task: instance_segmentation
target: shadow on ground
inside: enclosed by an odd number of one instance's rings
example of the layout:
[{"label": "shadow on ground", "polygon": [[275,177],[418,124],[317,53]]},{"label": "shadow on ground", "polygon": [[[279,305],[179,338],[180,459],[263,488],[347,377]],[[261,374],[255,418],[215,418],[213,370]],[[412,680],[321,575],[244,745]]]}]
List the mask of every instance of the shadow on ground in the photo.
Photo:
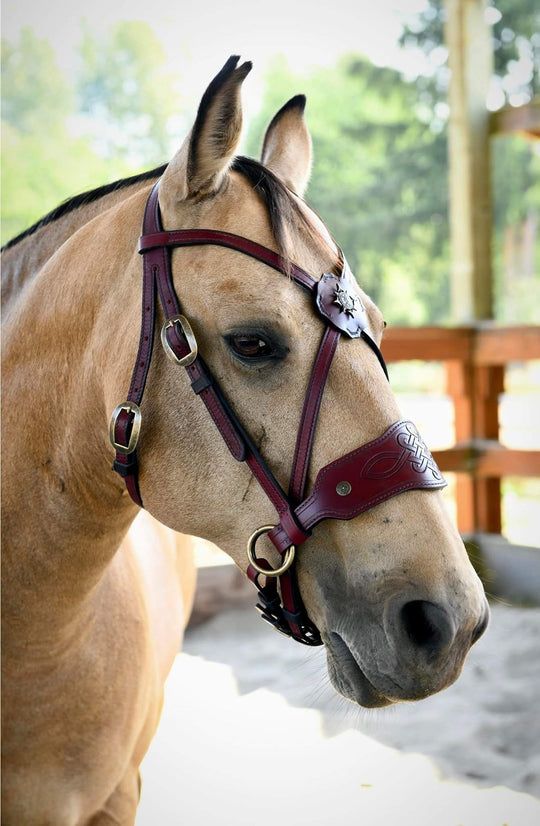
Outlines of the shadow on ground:
[{"label": "shadow on ground", "polygon": [[354,706],[334,693],[326,675],[324,650],[312,650],[292,642],[262,623],[255,611],[245,609],[229,611],[188,632],[183,649],[186,653],[230,666],[242,695],[262,688],[279,694],[292,706],[319,710],[322,716],[322,730],[329,738],[354,728],[385,744],[409,752],[418,752],[432,757],[445,776],[461,778],[480,786],[503,785],[540,796],[540,711],[538,705],[540,681],[540,609],[521,609],[495,605],[489,631],[472,650],[461,677],[455,685],[440,694],[418,703],[400,705],[387,710],[368,712]]}]

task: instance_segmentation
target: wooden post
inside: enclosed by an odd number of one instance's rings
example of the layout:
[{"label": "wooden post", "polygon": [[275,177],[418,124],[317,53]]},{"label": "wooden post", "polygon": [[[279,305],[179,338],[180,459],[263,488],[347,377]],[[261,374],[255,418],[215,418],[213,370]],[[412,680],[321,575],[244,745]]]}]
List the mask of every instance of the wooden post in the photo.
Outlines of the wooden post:
[{"label": "wooden post", "polygon": [[[474,434],[473,415],[473,371],[470,362],[456,361],[445,362],[447,391],[453,402],[454,412],[455,440],[457,445],[470,445]],[[472,534],[476,532],[477,522],[476,518],[477,510],[475,506],[475,481],[471,470],[466,474],[456,474],[456,511],[458,528],[461,534]]]},{"label": "wooden post", "polygon": [[489,27],[485,21],[485,0],[446,0],[446,14],[445,38],[449,52],[450,81],[449,96],[449,158],[451,265],[451,303],[453,324],[459,324],[493,317],[493,298],[491,260],[491,190],[490,185],[489,114],[486,107],[486,98],[492,67],[492,52]]},{"label": "wooden post", "polygon": [[[474,429],[476,438],[498,441],[499,437],[499,396],[504,390],[504,366],[476,366],[474,370]],[[476,518],[476,532],[500,534],[502,529],[501,508],[501,485],[500,478],[491,478],[474,478]]]},{"label": "wooden post", "polygon": [[[445,35],[449,53],[450,80],[449,159],[451,260],[451,303],[453,323],[458,324],[493,318],[493,283],[491,263],[492,216],[491,211],[490,122],[486,99],[492,68],[492,52],[490,30],[485,20],[486,0],[446,0],[447,17]],[[449,392],[454,398],[456,414],[456,442],[470,442],[479,439],[498,439],[498,395],[502,391],[503,371],[498,367],[478,367],[471,363],[451,363],[447,370]],[[457,475],[458,524],[462,532],[501,532],[500,479],[479,477]]]},{"label": "wooden post", "polygon": [[[451,361],[446,364],[448,393],[454,401],[456,444],[474,449],[475,444],[484,444],[488,441],[498,442],[499,433],[498,409],[499,397],[504,385],[504,366],[477,366],[471,361]],[[458,474],[456,481],[456,498],[459,532],[467,534],[501,532],[501,500],[500,479],[475,475],[475,463],[466,474]]]}]

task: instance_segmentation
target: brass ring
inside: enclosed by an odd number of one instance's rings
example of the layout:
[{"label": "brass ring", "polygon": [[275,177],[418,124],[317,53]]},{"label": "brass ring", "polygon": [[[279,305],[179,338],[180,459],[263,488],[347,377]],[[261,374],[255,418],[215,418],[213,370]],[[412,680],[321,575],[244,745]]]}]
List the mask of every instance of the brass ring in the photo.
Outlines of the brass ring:
[{"label": "brass ring", "polygon": [[258,565],[255,559],[255,548],[257,540],[263,535],[274,529],[275,525],[267,525],[259,528],[250,536],[247,545],[247,555],[250,565],[259,573],[268,577],[276,577],[281,575],[287,571],[291,566],[295,557],[296,547],[292,544],[285,553],[283,564],[276,569],[267,570]]}]

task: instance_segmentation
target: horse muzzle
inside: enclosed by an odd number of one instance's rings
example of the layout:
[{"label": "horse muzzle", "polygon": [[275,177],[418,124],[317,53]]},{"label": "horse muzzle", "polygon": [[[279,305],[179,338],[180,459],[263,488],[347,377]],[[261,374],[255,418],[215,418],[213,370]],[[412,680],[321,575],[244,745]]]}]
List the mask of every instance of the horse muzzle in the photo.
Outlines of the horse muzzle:
[{"label": "horse muzzle", "polygon": [[334,687],[347,698],[367,708],[382,707],[396,702],[419,700],[445,689],[458,678],[467,652],[486,630],[489,618],[489,609],[485,598],[477,611],[461,616],[446,605],[418,599],[406,599],[398,595],[387,601],[382,618],[364,618],[355,629],[342,627],[346,623],[340,622],[340,632],[331,631],[321,634],[326,647],[329,675]]}]

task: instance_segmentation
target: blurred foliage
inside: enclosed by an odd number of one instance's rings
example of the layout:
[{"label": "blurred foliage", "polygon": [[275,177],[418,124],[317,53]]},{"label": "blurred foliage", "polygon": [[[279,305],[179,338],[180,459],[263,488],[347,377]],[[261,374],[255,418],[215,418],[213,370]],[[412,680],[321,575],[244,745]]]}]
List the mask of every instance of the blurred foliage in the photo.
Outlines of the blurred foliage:
[{"label": "blurred foliage", "polygon": [[82,113],[89,116],[88,128],[95,123],[95,129],[91,132],[93,141],[102,153],[112,156],[133,158],[135,163],[146,163],[152,166],[163,162],[168,150],[168,121],[179,109],[178,97],[174,91],[172,78],[164,71],[165,57],[161,45],[153,31],[146,23],[138,21],[125,21],[115,25],[104,40],[98,40],[88,29],[84,33],[80,51],[82,66],[77,85]]},{"label": "blurred foliage", "polygon": [[69,196],[162,162],[166,156],[167,126],[169,117],[177,107],[171,81],[163,71],[164,57],[151,28],[145,23],[122,22],[116,25],[104,42],[94,39],[87,31],[83,34],[80,75],[74,88],[57,66],[52,48],[28,28],[22,30],[17,45],[2,41],[2,144],[4,160],[2,167],[2,243],[14,236]]},{"label": "blurred foliage", "polygon": [[123,174],[124,168],[113,170],[106,160],[93,151],[87,139],[74,137],[68,129],[68,119],[75,109],[75,94],[56,64],[52,48],[27,28],[22,30],[17,47],[2,40],[2,149],[5,160],[2,164],[2,242],[12,237],[36,220],[66,197],[93,186],[119,172]]},{"label": "blurred foliage", "polygon": [[[486,11],[486,18],[492,27],[493,67],[493,84],[500,90],[502,97],[499,105],[509,102],[522,104],[540,92],[540,8],[536,0],[491,0]],[[446,19],[445,0],[430,0],[426,9],[413,17],[405,28],[400,39],[401,45],[406,48],[416,48],[422,51],[428,60],[428,67],[417,80],[424,97],[424,102],[434,106],[437,100],[445,100],[448,83],[447,51],[444,45],[444,26]]]},{"label": "blurred foliage", "polygon": [[[294,75],[283,59],[276,59],[268,72],[260,112],[248,133],[248,153],[257,156],[264,129],[276,110],[296,91],[308,93],[307,117],[314,140],[315,162],[308,197],[344,249],[362,285],[382,307],[388,322],[404,324],[443,323],[449,321],[449,267],[446,121],[449,112],[444,101],[448,74],[443,36],[444,14],[442,0],[431,0],[424,12],[410,19],[402,37],[402,47],[420,50],[426,57],[423,74],[411,81],[393,69],[376,67],[358,56],[345,57],[333,68],[318,69],[302,76]],[[183,115],[181,101],[165,68],[163,49],[149,25],[136,21],[122,21],[101,38],[83,28],[78,75],[68,81],[56,65],[52,48],[29,29],[23,29],[18,44],[2,43],[3,95],[2,125],[4,154],[10,160],[2,166],[3,241],[19,232],[67,196],[162,162],[168,157],[172,121]],[[507,322],[534,319],[533,296],[538,293],[538,227],[540,193],[537,186],[539,158],[521,141],[507,138],[494,140],[494,255],[498,289],[498,317]],[[538,87],[538,76],[525,69],[537,60],[540,43],[535,26],[536,0],[498,0],[490,10],[493,22],[496,73],[507,95],[531,93]]]},{"label": "blurred foliage", "polygon": [[9,162],[2,163],[2,243],[14,236],[34,222],[68,196],[95,187],[96,183],[122,175],[123,170],[111,167],[106,161],[94,153],[86,140],[70,137],[64,129],[57,128],[52,131],[44,131],[38,141],[34,135],[20,133],[9,124],[2,124],[2,142],[4,157],[9,156]]},{"label": "blurred foliage", "polygon": [[540,323],[540,154],[537,146],[518,135],[496,136],[492,141],[493,243],[493,268],[495,284],[496,318],[505,323]]},{"label": "blurred foliage", "polygon": [[[538,323],[540,316],[540,161],[537,147],[519,136],[499,136],[492,141],[493,237],[493,267],[495,283],[495,317],[503,323]],[[495,0],[486,8],[486,19],[491,23],[494,64],[490,95],[491,102],[499,107],[505,104],[521,105],[540,93],[540,7],[537,0]],[[444,27],[446,16],[444,0],[430,0],[426,9],[411,20],[402,33],[401,43],[404,48],[420,49],[428,61],[423,73],[414,80],[419,103],[435,117],[447,118],[445,103],[449,79],[448,56],[444,43]]]},{"label": "blurred foliage", "polygon": [[49,129],[57,130],[74,108],[74,92],[67,80],[56,65],[53,49],[47,42],[38,38],[30,28],[24,28],[21,32],[19,42],[16,46],[2,39],[1,63],[2,79],[2,121],[9,124],[19,132],[31,135],[39,133],[46,123]]},{"label": "blurred foliage", "polygon": [[[292,91],[306,91],[308,98],[307,118],[314,138],[315,163],[308,196],[344,248],[360,282],[384,311],[387,321],[404,324],[443,323],[450,321],[447,154],[446,131],[448,108],[445,101],[449,76],[444,35],[445,8],[442,0],[431,0],[425,10],[410,20],[401,37],[402,47],[419,50],[425,55],[422,74],[407,82],[398,72],[374,66],[356,57],[349,57],[332,70],[318,70],[305,77],[294,77],[283,61],[275,63],[269,74],[262,111],[248,138],[252,152],[260,143],[264,126]],[[497,319],[507,323],[538,321],[540,298],[540,194],[539,187],[540,157],[523,138],[504,138],[493,140],[493,244]],[[500,102],[525,102],[539,89],[538,66],[540,54],[539,14],[536,0],[498,0],[485,11],[493,26],[494,83],[498,85]]]},{"label": "blurred foliage", "polygon": [[319,69],[307,76],[295,77],[283,61],[276,62],[269,73],[261,111],[248,136],[248,151],[256,156],[267,123],[292,92],[302,90],[308,97],[307,121],[313,138],[315,161],[308,200],[321,215],[339,242],[364,289],[383,307],[388,322],[417,324],[446,320],[448,311],[446,141],[444,135],[424,122],[417,112],[417,93],[414,85],[405,82],[397,71],[377,67],[356,57],[349,57],[332,69]]}]

